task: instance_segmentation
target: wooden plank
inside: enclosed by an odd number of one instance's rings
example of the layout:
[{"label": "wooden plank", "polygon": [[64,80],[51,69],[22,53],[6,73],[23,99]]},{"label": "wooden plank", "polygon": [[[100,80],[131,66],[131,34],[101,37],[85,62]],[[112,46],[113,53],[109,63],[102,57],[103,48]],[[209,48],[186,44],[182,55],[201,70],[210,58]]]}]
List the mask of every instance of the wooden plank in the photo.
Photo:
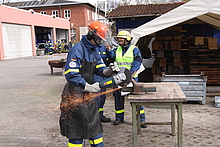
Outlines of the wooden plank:
[{"label": "wooden plank", "polygon": [[164,45],[164,50],[166,50],[170,49],[170,41],[163,41]]},{"label": "wooden plank", "polygon": [[157,50],[156,57],[159,58],[164,58],[164,50]]},{"label": "wooden plank", "polygon": [[181,58],[174,58],[173,63],[174,66],[181,66]]},{"label": "wooden plank", "polygon": [[152,49],[155,50],[163,49],[163,41],[154,40],[152,43]]},{"label": "wooden plank", "polygon": [[161,67],[165,67],[167,62],[167,59],[166,58],[163,58],[159,59],[159,66]]},{"label": "wooden plank", "polygon": [[180,57],[180,50],[174,50],[173,53],[173,57]]},{"label": "wooden plank", "polygon": [[204,37],[199,37],[191,36],[187,38],[186,37],[187,44],[190,45],[196,45],[194,46],[200,45],[204,45]]},{"label": "wooden plank", "polygon": [[217,45],[218,39],[217,38],[209,37],[204,37],[204,45],[208,46],[209,47],[216,47],[217,49]]},{"label": "wooden plank", "polygon": [[173,50],[180,50],[181,48],[181,41],[170,41],[170,48]]}]

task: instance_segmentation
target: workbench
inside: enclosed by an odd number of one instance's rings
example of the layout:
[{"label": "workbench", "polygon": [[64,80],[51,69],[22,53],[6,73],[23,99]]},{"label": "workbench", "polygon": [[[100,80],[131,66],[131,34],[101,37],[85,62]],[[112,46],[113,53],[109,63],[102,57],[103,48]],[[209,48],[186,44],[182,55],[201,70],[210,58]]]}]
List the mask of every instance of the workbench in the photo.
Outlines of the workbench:
[{"label": "workbench", "polygon": [[[138,146],[138,142],[137,135],[141,135],[141,124],[152,125],[171,125],[171,134],[175,136],[175,107],[177,110],[177,128],[178,132],[177,137],[178,143],[178,147],[182,147],[182,126],[183,122],[182,113],[182,102],[186,102],[186,97],[177,82],[164,82],[160,83],[140,83],[146,87],[156,87],[156,92],[147,92],[147,94],[141,95],[129,95],[127,100],[131,103],[132,107],[132,125],[133,143],[133,147],[137,147]],[[170,106],[171,110],[171,122],[140,122],[140,105],[155,106],[161,106],[161,108],[167,108],[167,106]]]}]

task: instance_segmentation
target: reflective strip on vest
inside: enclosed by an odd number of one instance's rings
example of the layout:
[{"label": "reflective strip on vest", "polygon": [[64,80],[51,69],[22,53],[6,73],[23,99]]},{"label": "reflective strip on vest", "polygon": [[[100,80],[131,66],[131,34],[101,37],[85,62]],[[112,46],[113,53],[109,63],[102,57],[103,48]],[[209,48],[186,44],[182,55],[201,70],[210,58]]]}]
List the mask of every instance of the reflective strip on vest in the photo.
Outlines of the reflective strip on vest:
[{"label": "reflective strip on vest", "polygon": [[94,144],[96,145],[102,143],[103,142],[103,138],[102,137],[94,140],[89,140],[89,141],[91,145]]},{"label": "reflective strip on vest", "polygon": [[68,147],[83,147],[83,144],[75,144],[68,142]]}]

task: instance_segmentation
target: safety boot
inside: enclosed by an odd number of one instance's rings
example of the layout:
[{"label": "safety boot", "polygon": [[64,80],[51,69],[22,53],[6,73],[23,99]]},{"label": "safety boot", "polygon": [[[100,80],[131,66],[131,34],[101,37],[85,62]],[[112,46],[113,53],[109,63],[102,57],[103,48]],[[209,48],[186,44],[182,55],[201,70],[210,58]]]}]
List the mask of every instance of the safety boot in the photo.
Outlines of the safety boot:
[{"label": "safety boot", "polygon": [[147,128],[147,125],[141,125],[141,128]]},{"label": "safety boot", "polygon": [[104,116],[101,117],[101,122],[111,122],[111,119]]},{"label": "safety boot", "polygon": [[125,121],[121,119],[117,119],[114,121],[114,125],[118,125],[124,122]]}]

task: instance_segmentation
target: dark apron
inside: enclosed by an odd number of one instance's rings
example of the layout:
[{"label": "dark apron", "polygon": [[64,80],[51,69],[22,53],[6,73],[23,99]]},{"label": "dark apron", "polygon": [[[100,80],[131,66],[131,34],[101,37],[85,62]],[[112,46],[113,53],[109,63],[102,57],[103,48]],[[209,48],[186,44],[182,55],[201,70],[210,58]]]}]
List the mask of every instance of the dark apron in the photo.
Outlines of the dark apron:
[{"label": "dark apron", "polygon": [[[60,106],[61,111],[60,120],[60,130],[62,135],[65,136],[70,139],[87,139],[95,136],[103,132],[100,120],[100,117],[98,113],[98,109],[96,97],[88,101],[88,97],[90,93],[86,93],[81,90],[84,90],[80,87],[73,84],[69,82],[67,82],[63,90],[62,95],[62,100]],[[94,75],[95,69],[96,61],[92,62],[87,62],[83,61],[83,63],[82,67],[80,71],[81,76],[85,79],[87,83],[93,84],[94,82],[94,76],[90,75]]]}]

